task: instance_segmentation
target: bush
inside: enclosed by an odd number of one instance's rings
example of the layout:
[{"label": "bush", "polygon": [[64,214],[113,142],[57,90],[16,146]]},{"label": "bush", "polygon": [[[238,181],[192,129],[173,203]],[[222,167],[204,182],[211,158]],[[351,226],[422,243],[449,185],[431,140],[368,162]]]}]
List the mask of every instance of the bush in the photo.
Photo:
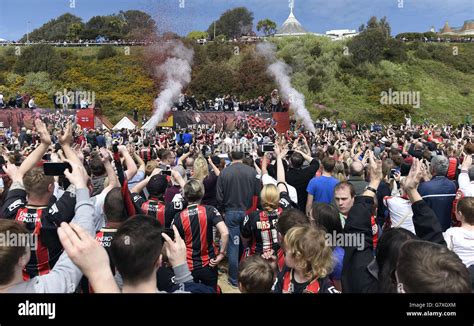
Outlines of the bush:
[{"label": "bush", "polygon": [[65,66],[64,60],[60,56],[53,46],[46,44],[38,44],[25,48],[16,62],[13,70],[18,74],[24,75],[29,72],[34,72],[47,71],[52,78],[60,78]]},{"label": "bush", "polygon": [[311,56],[315,57],[319,57],[321,55],[322,51],[321,46],[318,44],[316,44],[311,50],[310,52]]},{"label": "bush", "polygon": [[108,58],[116,56],[117,53],[112,45],[106,45],[101,47],[97,54],[97,58],[98,60],[102,60]]},{"label": "bush", "polygon": [[383,54],[386,44],[386,37],[383,32],[379,29],[368,29],[357,36],[353,38],[349,46],[350,51],[353,55],[353,60],[355,64],[359,64],[365,62],[377,63],[383,59]]},{"label": "bush", "polygon": [[322,83],[323,85],[321,78],[316,76],[314,76],[310,78],[307,85],[309,90],[314,93],[320,92],[322,88]]}]

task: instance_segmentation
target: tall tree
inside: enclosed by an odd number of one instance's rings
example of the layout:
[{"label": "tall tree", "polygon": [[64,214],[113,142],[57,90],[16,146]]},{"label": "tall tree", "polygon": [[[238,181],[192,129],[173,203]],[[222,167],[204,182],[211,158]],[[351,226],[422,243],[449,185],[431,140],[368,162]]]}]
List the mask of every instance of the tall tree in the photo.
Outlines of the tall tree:
[{"label": "tall tree", "polygon": [[[69,13],[67,13],[49,21],[38,28],[29,33],[28,37],[30,41],[39,41],[43,40],[50,41],[64,40],[67,39],[69,28],[72,24],[78,24],[83,26],[82,20],[78,17]],[[26,34],[20,39],[21,43],[26,41]]]},{"label": "tall tree", "polygon": [[207,31],[213,40],[214,35],[224,35],[228,38],[231,39],[239,37],[250,34],[253,28],[253,21],[254,17],[252,12],[250,12],[247,8],[243,7],[239,7],[234,9],[229,10],[223,13],[219,19],[210,25]]},{"label": "tall tree", "polygon": [[193,40],[203,39],[207,39],[209,36],[210,35],[206,32],[200,31],[193,31],[187,34],[186,38]]},{"label": "tall tree", "polygon": [[277,29],[277,24],[273,21],[269,19],[263,19],[265,20],[260,20],[257,24],[257,31],[261,31],[263,32],[265,36],[270,36],[275,34]]}]

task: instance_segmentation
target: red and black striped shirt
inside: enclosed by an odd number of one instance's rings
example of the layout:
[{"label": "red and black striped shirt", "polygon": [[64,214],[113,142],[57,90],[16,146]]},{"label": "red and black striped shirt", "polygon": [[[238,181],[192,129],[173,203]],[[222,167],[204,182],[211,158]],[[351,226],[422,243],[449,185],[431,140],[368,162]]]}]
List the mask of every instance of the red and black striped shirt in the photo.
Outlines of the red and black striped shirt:
[{"label": "red and black striped shirt", "polygon": [[143,214],[150,216],[157,219],[161,225],[167,228],[170,227],[173,220],[177,213],[181,212],[186,205],[185,201],[177,199],[169,203],[165,203],[155,198],[151,198],[148,200],[143,199],[139,194],[133,192],[132,197],[133,201],[137,210]]},{"label": "red and black striped shirt", "polygon": [[74,216],[75,202],[75,196],[67,191],[63,195],[57,202],[53,195],[48,206],[39,206],[27,205],[26,200],[26,192],[22,189],[16,188],[10,190],[1,210],[2,216],[5,218],[14,219],[22,224],[33,234],[37,237],[35,243],[30,244],[31,253],[31,257],[23,272],[23,278],[27,280],[36,276],[48,274],[55,264],[63,251],[57,232],[57,227],[63,222],[70,222]]},{"label": "red and black striped shirt", "polygon": [[272,212],[260,211],[256,211],[246,216],[241,227],[241,234],[243,238],[251,239],[248,255],[260,254],[273,249],[275,254],[280,250],[280,246],[278,242],[278,233],[276,229],[276,223],[283,210],[290,207],[291,200],[286,192],[280,192],[280,207]]},{"label": "red and black striped shirt", "polygon": [[191,205],[176,216],[173,223],[177,228],[181,236],[184,240],[187,248],[187,261],[190,271],[206,267],[209,263],[210,259],[214,259],[216,256],[216,248],[213,239],[213,227],[224,221],[217,209],[211,206],[197,205]]}]

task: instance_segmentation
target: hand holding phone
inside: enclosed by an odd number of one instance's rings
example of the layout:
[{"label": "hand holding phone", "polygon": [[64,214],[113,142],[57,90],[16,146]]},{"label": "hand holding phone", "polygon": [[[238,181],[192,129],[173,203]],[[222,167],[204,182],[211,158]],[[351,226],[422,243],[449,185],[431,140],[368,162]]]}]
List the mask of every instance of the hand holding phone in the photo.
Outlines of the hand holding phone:
[{"label": "hand holding phone", "polygon": [[72,173],[72,168],[70,164],[66,162],[64,163],[55,163],[47,162],[43,164],[43,167],[45,175],[52,176],[65,176],[64,171],[65,173],[66,169],[71,173]]}]

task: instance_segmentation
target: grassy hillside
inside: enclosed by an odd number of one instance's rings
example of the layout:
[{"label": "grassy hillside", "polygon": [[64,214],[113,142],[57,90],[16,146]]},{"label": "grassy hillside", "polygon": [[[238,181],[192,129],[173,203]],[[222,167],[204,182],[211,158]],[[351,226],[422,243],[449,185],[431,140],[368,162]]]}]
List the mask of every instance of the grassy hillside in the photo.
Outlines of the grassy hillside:
[{"label": "grassy hillside", "polygon": [[[332,42],[323,38],[307,37],[296,39],[285,39],[277,41],[279,56],[292,66],[294,71],[293,82],[297,89],[304,93],[313,116],[330,116],[362,121],[378,120],[391,121],[397,117],[404,118],[399,112],[410,111],[414,119],[428,118],[437,121],[462,121],[467,112],[474,113],[474,67],[467,64],[474,64],[474,44],[455,44],[459,47],[457,56],[450,56],[453,45],[441,44],[428,45],[414,43],[407,46],[407,59],[401,63],[383,60],[376,64],[365,63],[355,66],[345,58],[344,51],[350,51],[350,43],[346,41]],[[405,107],[395,108],[380,106],[380,92],[391,90],[420,92],[420,108]],[[328,109],[318,109],[313,103],[324,104]],[[428,55],[421,60],[420,49],[426,50]],[[322,54],[316,55],[318,51],[313,49],[320,47]],[[444,55],[441,59],[439,53]]]},{"label": "grassy hillside", "polygon": [[[439,122],[462,122],[468,112],[474,115],[474,44],[434,44],[412,43],[403,46],[404,60],[382,60],[377,63],[356,63],[351,58],[351,41],[333,42],[321,37],[309,37],[274,39],[278,49],[278,56],[293,68],[293,85],[306,96],[307,106],[314,117],[326,116],[357,121],[377,121],[394,122],[403,118],[403,112],[410,112],[415,120],[429,119]],[[143,112],[151,110],[152,101],[159,89],[151,77],[151,73],[142,62],[141,48],[132,47],[130,55],[125,55],[123,48],[116,48],[116,56],[100,60],[96,57],[100,48],[56,48],[65,69],[58,73],[41,71],[37,72],[19,73],[17,61],[21,57],[15,55],[14,48],[0,47],[0,89],[6,97],[13,96],[19,91],[35,94],[37,104],[44,107],[51,107],[52,94],[65,88],[96,92],[96,103],[101,106],[105,114],[114,122],[137,107]],[[193,70],[193,79],[187,90],[199,99],[225,94],[234,94],[246,99],[268,94],[275,86],[272,80],[265,74],[265,60],[255,55],[254,45],[241,45],[237,48],[231,44],[211,44],[204,46],[195,46],[195,60]],[[380,93],[389,89],[401,91],[421,92],[420,109],[409,106],[381,106]],[[458,55],[453,55],[453,46],[458,46]]]}]

